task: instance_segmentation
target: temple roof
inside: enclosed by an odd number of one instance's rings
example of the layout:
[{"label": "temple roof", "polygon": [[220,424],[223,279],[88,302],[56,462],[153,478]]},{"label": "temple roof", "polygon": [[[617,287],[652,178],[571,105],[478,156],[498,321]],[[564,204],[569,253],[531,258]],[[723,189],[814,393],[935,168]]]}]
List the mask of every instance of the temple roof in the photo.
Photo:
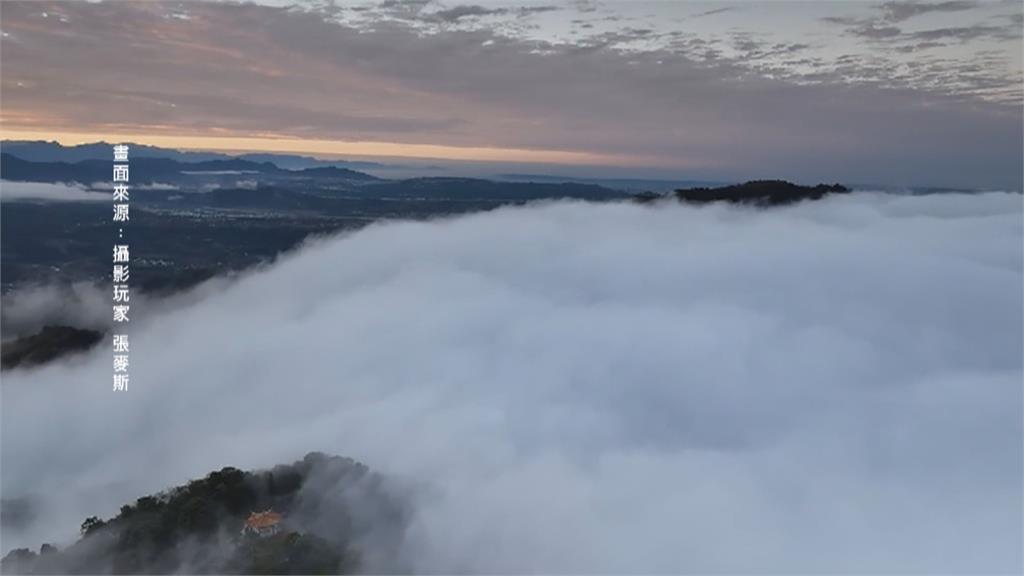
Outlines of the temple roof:
[{"label": "temple roof", "polygon": [[265,528],[275,525],[280,522],[283,516],[281,514],[268,509],[268,510],[261,512],[252,512],[245,523],[246,527],[255,528]]}]

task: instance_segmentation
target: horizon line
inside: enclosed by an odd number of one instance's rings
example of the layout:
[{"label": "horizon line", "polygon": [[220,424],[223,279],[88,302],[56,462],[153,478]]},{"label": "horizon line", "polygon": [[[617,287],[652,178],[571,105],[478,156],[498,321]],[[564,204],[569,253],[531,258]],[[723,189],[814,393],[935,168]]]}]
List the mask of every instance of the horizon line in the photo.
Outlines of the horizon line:
[{"label": "horizon line", "polygon": [[668,164],[665,159],[630,155],[546,149],[510,148],[484,146],[457,146],[433,144],[413,144],[377,141],[355,141],[315,139],[274,136],[193,136],[120,132],[103,133],[95,132],[49,132],[34,130],[4,129],[3,140],[17,140],[55,142],[63,146],[72,146],[105,142],[131,142],[135,144],[197,152],[246,153],[284,153],[309,155],[318,159],[377,158],[435,161],[517,163],[574,166],[594,166],[599,165],[638,169],[649,168],[684,168],[686,163],[681,161]]}]

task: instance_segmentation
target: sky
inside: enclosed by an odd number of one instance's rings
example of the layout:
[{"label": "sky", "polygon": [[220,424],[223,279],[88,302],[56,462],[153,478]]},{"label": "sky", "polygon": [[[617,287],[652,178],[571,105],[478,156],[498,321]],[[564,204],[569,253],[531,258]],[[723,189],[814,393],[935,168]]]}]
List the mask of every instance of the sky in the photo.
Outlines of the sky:
[{"label": "sky", "polygon": [[[108,518],[127,502],[227,466],[263,469],[316,450],[357,459],[404,489],[411,513],[396,555],[367,548],[367,573],[1020,574],[1022,566],[1022,355],[1022,195],[1014,193],[903,195],[862,192],[769,210],[723,205],[550,202],[427,221],[388,222],[318,240],[232,280],[220,278],[168,299],[132,295],[131,374],[129,392],[110,395],[110,347],[3,375],[1,478],[5,499],[28,498],[37,514],[23,531],[4,524],[0,550],[51,542],[65,547],[88,515]],[[110,319],[109,286],[27,290],[4,300],[4,320]]]},{"label": "sky", "polygon": [[323,157],[424,159],[520,168],[552,173],[732,180],[777,177],[801,181],[1020,189],[1022,182],[1022,5],[1017,1],[863,2],[486,2],[387,0],[373,3],[84,2],[80,3],[5,2],[0,15],[0,116],[5,138],[58,140],[64,143],[122,140],[192,149],[301,152]]}]

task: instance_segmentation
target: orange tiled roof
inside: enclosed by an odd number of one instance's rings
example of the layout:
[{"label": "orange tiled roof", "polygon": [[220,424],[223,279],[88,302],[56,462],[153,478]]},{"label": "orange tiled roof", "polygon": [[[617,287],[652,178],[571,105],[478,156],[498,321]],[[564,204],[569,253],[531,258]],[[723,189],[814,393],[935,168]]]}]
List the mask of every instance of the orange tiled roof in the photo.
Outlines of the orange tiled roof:
[{"label": "orange tiled roof", "polygon": [[245,523],[247,527],[256,528],[264,528],[272,526],[280,522],[282,518],[281,514],[269,510],[262,512],[252,512]]}]

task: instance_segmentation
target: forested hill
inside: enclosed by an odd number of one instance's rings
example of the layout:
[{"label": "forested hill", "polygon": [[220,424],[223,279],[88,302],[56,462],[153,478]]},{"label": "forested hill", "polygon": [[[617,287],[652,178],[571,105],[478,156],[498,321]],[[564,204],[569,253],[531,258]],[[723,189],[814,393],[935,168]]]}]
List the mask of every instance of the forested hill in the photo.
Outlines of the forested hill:
[{"label": "forested hill", "polygon": [[[386,491],[381,477],[351,459],[312,453],[292,464],[277,466],[269,470],[246,472],[229,466],[183,485],[123,505],[116,517],[105,520],[95,517],[86,518],[81,526],[81,539],[63,550],[44,543],[37,552],[25,548],[11,551],[2,561],[1,572],[24,574],[82,573],[96,574],[185,573],[343,574],[364,571],[363,552],[355,542],[372,540],[387,556],[387,548],[398,543],[407,517],[400,503]],[[251,513],[270,510],[281,515],[280,529],[273,535],[242,534],[242,529]]]},{"label": "forested hill", "polygon": [[[831,194],[842,194],[849,193],[851,189],[839,184],[818,184],[814,186],[804,186],[781,180],[756,180],[740,184],[717,187],[699,187],[678,189],[670,196],[680,201],[692,204],[703,204],[715,202],[725,202],[737,204],[750,204],[758,206],[774,206],[785,205],[806,200],[817,200]],[[655,194],[642,194],[635,197],[637,201],[645,203],[654,201],[667,197]]]}]

